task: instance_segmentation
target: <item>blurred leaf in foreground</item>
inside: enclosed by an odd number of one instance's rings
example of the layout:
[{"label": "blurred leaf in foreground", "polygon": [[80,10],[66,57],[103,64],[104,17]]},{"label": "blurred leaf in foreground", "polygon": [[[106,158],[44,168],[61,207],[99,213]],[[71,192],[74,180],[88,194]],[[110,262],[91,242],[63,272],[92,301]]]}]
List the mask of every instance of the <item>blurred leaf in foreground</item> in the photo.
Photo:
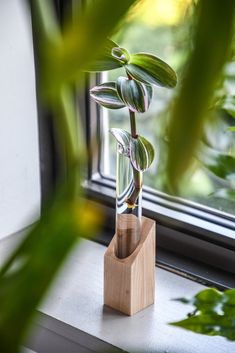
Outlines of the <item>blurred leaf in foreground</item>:
[{"label": "blurred leaf in foreground", "polygon": [[212,336],[222,336],[230,340],[235,341],[235,289],[227,290],[223,293],[211,288],[202,291],[192,298],[191,299],[183,298],[175,299],[185,304],[193,305],[195,309],[192,313],[188,314],[188,318],[169,324],[171,325],[183,328],[194,332]]},{"label": "blurred leaf in foreground", "polygon": [[175,193],[182,176],[189,166],[198,142],[201,137],[203,124],[217,82],[221,75],[223,67],[229,55],[232,41],[235,7],[235,2],[231,0],[224,2],[217,0],[203,0],[198,3],[198,21],[197,21],[193,51],[189,59],[185,75],[180,91],[173,108],[169,129],[169,148],[167,170],[169,186]]},{"label": "blurred leaf in foreground", "polygon": [[[80,73],[85,63],[90,63],[107,43],[106,37],[111,33],[118,22],[135,0],[118,1],[100,0],[93,3],[87,10],[84,16],[77,16],[81,20],[72,22],[68,21],[64,33],[60,29],[51,2],[47,0],[28,0],[31,9],[34,40],[35,55],[37,66],[37,87],[41,94],[37,96],[43,99],[44,107],[53,114],[61,149],[65,149],[65,156],[64,161],[67,168],[67,177],[64,187],[65,192],[55,197],[53,202],[45,209],[39,222],[8,259],[0,270],[0,353],[16,353],[25,336],[33,315],[38,305],[52,281],[54,276],[71,248],[81,236],[88,236],[96,231],[97,226],[101,219],[100,213],[89,203],[84,203],[80,197],[80,174],[84,158],[84,146],[82,146],[82,130],[75,107],[75,100],[72,94],[71,83],[77,83],[80,78]],[[80,141],[78,138],[77,129],[80,134]]]},{"label": "blurred leaf in foreground", "polygon": [[16,353],[19,346],[24,338],[35,310],[49,286],[52,280],[69,251],[75,243],[79,240],[81,236],[89,236],[96,231],[101,219],[100,214],[94,206],[79,199],[77,202],[57,202],[47,210],[43,214],[40,221],[26,237],[17,249],[10,257],[0,271],[0,352],[8,353]]},{"label": "blurred leaf in foreground", "polygon": [[233,132],[235,131],[235,126],[232,126],[227,129],[227,130]]},{"label": "blurred leaf in foreground", "polygon": [[[107,39],[111,34],[121,19],[136,0],[115,1],[105,0],[101,0],[92,2],[86,7],[82,15],[78,16],[74,15],[74,21],[66,21],[63,32],[54,31],[54,38],[46,30],[42,31],[37,31],[38,35],[38,41],[40,44],[40,52],[41,60],[43,65],[41,71],[44,81],[43,89],[44,96],[48,98],[55,94],[60,86],[65,82],[75,83],[79,78],[82,70],[90,69],[97,70],[100,64],[107,64],[109,69],[120,66],[119,62],[109,55],[115,43]],[[46,10],[48,6],[48,0],[30,0],[35,23],[40,27],[45,28],[48,22],[48,15]],[[42,21],[38,18],[38,14],[40,14]],[[40,41],[43,35],[43,42]],[[93,59],[97,59],[96,63]]]}]

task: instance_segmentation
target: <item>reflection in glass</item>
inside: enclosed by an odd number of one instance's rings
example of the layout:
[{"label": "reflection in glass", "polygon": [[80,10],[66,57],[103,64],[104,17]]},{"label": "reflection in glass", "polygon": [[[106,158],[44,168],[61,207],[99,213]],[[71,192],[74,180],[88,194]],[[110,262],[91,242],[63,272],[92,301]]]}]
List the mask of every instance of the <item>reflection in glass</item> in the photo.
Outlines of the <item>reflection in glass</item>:
[{"label": "reflection in glass", "polygon": [[[123,150],[121,146],[117,143],[117,155],[116,178],[116,237],[117,235],[116,253],[117,257],[124,258],[130,255],[138,245],[141,237],[141,221],[142,211],[141,207],[142,191],[142,180],[141,180],[135,181],[133,169],[128,156]],[[127,201],[132,199],[132,205]],[[142,179],[142,173],[140,173],[141,177],[140,178]]]}]

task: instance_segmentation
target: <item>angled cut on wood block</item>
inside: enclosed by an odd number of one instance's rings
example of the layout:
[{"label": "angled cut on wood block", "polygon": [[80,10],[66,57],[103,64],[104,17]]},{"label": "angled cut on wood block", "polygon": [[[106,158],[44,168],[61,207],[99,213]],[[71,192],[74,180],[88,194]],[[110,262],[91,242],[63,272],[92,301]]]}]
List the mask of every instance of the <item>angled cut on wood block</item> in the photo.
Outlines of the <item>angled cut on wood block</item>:
[{"label": "angled cut on wood block", "polygon": [[115,249],[117,240],[115,234],[104,256],[104,304],[125,314],[132,315],[154,303],[155,285],[155,222],[149,218],[142,217],[142,231],[140,243],[131,255],[123,259],[117,258]]}]

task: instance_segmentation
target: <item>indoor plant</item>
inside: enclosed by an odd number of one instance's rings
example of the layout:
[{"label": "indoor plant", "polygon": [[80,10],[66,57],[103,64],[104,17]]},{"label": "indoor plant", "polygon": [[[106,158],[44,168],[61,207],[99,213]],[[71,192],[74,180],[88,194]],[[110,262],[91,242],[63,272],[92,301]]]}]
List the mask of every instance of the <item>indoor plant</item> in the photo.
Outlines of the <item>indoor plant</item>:
[{"label": "indoor plant", "polygon": [[[130,131],[114,128],[110,130],[117,142],[116,194],[116,232],[104,256],[104,304],[125,314],[132,315],[154,303],[155,291],[155,222],[142,217],[141,201],[143,172],[149,168],[154,158],[154,149],[149,141],[137,133],[135,113],[143,113],[147,111],[151,102],[153,94],[153,85],[158,85],[170,88],[174,87],[177,82],[176,74],[170,66],[156,56],[146,53],[129,54],[127,50],[108,40],[109,52],[106,53],[112,58],[112,65],[123,66],[126,72],[126,77],[121,76],[117,78],[116,82],[105,82],[91,89],[90,93],[92,98],[100,105],[110,109],[119,109],[127,107],[129,111],[130,123]],[[99,72],[116,67],[102,66],[102,59],[99,63]]]},{"label": "indoor plant", "polygon": [[116,233],[117,237],[116,252],[117,257],[122,258],[128,257],[136,248],[141,238],[141,215],[142,217],[141,202],[143,172],[149,168],[154,158],[154,149],[150,142],[145,138],[137,133],[135,113],[143,113],[147,111],[151,102],[153,95],[153,85],[171,88],[177,84],[177,78],[173,69],[163,61],[154,55],[146,53],[140,53],[130,54],[126,49],[122,48],[110,40],[108,41],[110,52],[113,62],[111,66],[103,65],[101,61],[99,66],[90,68],[94,71],[98,68],[100,72],[118,67],[123,66],[126,72],[126,77],[121,76],[117,78],[116,82],[105,82],[91,89],[90,93],[92,98],[99,104],[104,107],[110,109],[120,109],[125,107],[129,109],[130,125],[130,132],[120,129],[114,128],[110,130],[117,141],[116,195]]},{"label": "indoor plant", "polygon": [[[28,261],[9,282],[4,270],[0,276],[1,290],[0,351],[15,353],[25,331],[39,301],[45,293],[46,289],[51,282],[56,270],[61,263],[68,251],[66,244],[70,242],[74,243],[77,238],[77,234],[72,238],[68,237],[70,230],[61,224],[64,219],[61,215],[67,215],[68,223],[73,213],[68,211],[67,204],[60,213],[54,206],[50,213],[44,212],[43,218],[38,224],[36,228],[28,234],[26,239],[12,255],[8,263],[20,262],[20,255],[28,256]],[[179,169],[182,173],[186,168],[186,162],[193,153],[185,149],[184,140],[186,130],[189,141],[198,141],[198,125],[202,125],[204,121],[201,117],[202,106],[200,103],[202,99],[205,107],[205,101],[209,104],[208,94],[205,94],[205,89],[213,88],[213,84],[207,74],[208,68],[213,65],[217,48],[221,48],[218,55],[222,56],[229,43],[230,38],[224,30],[226,24],[231,24],[233,13],[230,9],[224,13],[224,9],[233,1],[222,2],[218,0],[211,2],[200,2],[203,7],[201,16],[204,20],[204,27],[201,21],[194,22],[197,29],[203,28],[203,50],[198,50],[200,57],[206,65],[202,66],[202,61],[193,53],[190,67],[187,73],[188,80],[193,87],[193,95],[185,97],[185,90],[181,90],[179,96],[181,100],[181,109],[177,109],[174,117],[171,132],[177,136],[176,142],[170,146],[171,158],[170,157],[171,174],[175,179],[179,179]],[[81,65],[80,56],[85,61],[94,54],[95,50],[101,46],[101,39],[109,33],[119,19],[121,14],[119,10],[122,6],[123,12],[135,1],[115,2],[104,0],[93,5],[93,15],[83,17],[84,21],[79,23],[79,27],[73,27],[74,35],[78,47],[67,45],[68,57],[55,55],[63,51],[54,51],[48,58],[47,63],[53,69],[60,59],[70,63],[77,63],[77,67],[69,65],[70,71],[78,72]],[[71,45],[71,33],[67,30],[66,36],[63,32],[63,42],[56,37],[58,31],[51,33],[57,26],[49,26],[51,19],[51,13],[48,8],[52,1],[35,0],[31,2],[34,7],[41,6],[44,11],[35,11],[36,16],[32,20],[37,33],[41,34],[37,41],[45,51],[49,51],[52,42],[66,51],[66,43]],[[46,239],[50,239],[53,244],[53,252],[50,252],[50,271],[48,271],[48,255],[49,245]],[[57,82],[54,70],[46,70],[52,82]],[[188,119],[188,111],[192,114],[192,103],[199,108],[199,112],[195,108],[195,114]],[[46,213],[51,222],[45,221],[44,231],[41,226]],[[80,219],[84,218],[87,211],[82,206]],[[85,33],[87,34],[86,41],[78,39]],[[67,130],[62,128],[61,124],[57,124],[58,130],[60,126],[62,131],[65,135]],[[45,83],[40,85],[46,89],[46,75],[43,75]],[[87,223],[80,231],[81,235],[87,228]],[[216,74],[212,77],[218,77],[219,71],[217,67]],[[184,164],[184,168],[180,167],[181,159]],[[221,25],[213,25],[213,20]],[[40,68],[43,63],[40,55]],[[72,82],[70,74],[67,81]],[[222,59],[220,66],[224,63],[225,59]],[[59,96],[58,100],[62,101],[63,97]],[[68,56],[75,58],[69,61]],[[189,107],[185,112],[185,105]],[[67,75],[72,73],[67,70]],[[68,109],[71,115],[72,109]],[[46,45],[49,41],[50,45]]]}]

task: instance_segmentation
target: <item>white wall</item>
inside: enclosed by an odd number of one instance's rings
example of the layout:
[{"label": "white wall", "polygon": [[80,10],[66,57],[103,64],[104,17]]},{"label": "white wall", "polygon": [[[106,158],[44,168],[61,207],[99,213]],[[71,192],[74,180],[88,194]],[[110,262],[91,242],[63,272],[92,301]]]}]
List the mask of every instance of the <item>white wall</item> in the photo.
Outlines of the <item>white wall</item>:
[{"label": "white wall", "polygon": [[33,54],[31,24],[28,9],[24,0],[5,0],[0,2],[0,238],[17,231],[33,222],[39,217],[40,201],[40,180],[38,134],[35,83],[35,78]]}]

